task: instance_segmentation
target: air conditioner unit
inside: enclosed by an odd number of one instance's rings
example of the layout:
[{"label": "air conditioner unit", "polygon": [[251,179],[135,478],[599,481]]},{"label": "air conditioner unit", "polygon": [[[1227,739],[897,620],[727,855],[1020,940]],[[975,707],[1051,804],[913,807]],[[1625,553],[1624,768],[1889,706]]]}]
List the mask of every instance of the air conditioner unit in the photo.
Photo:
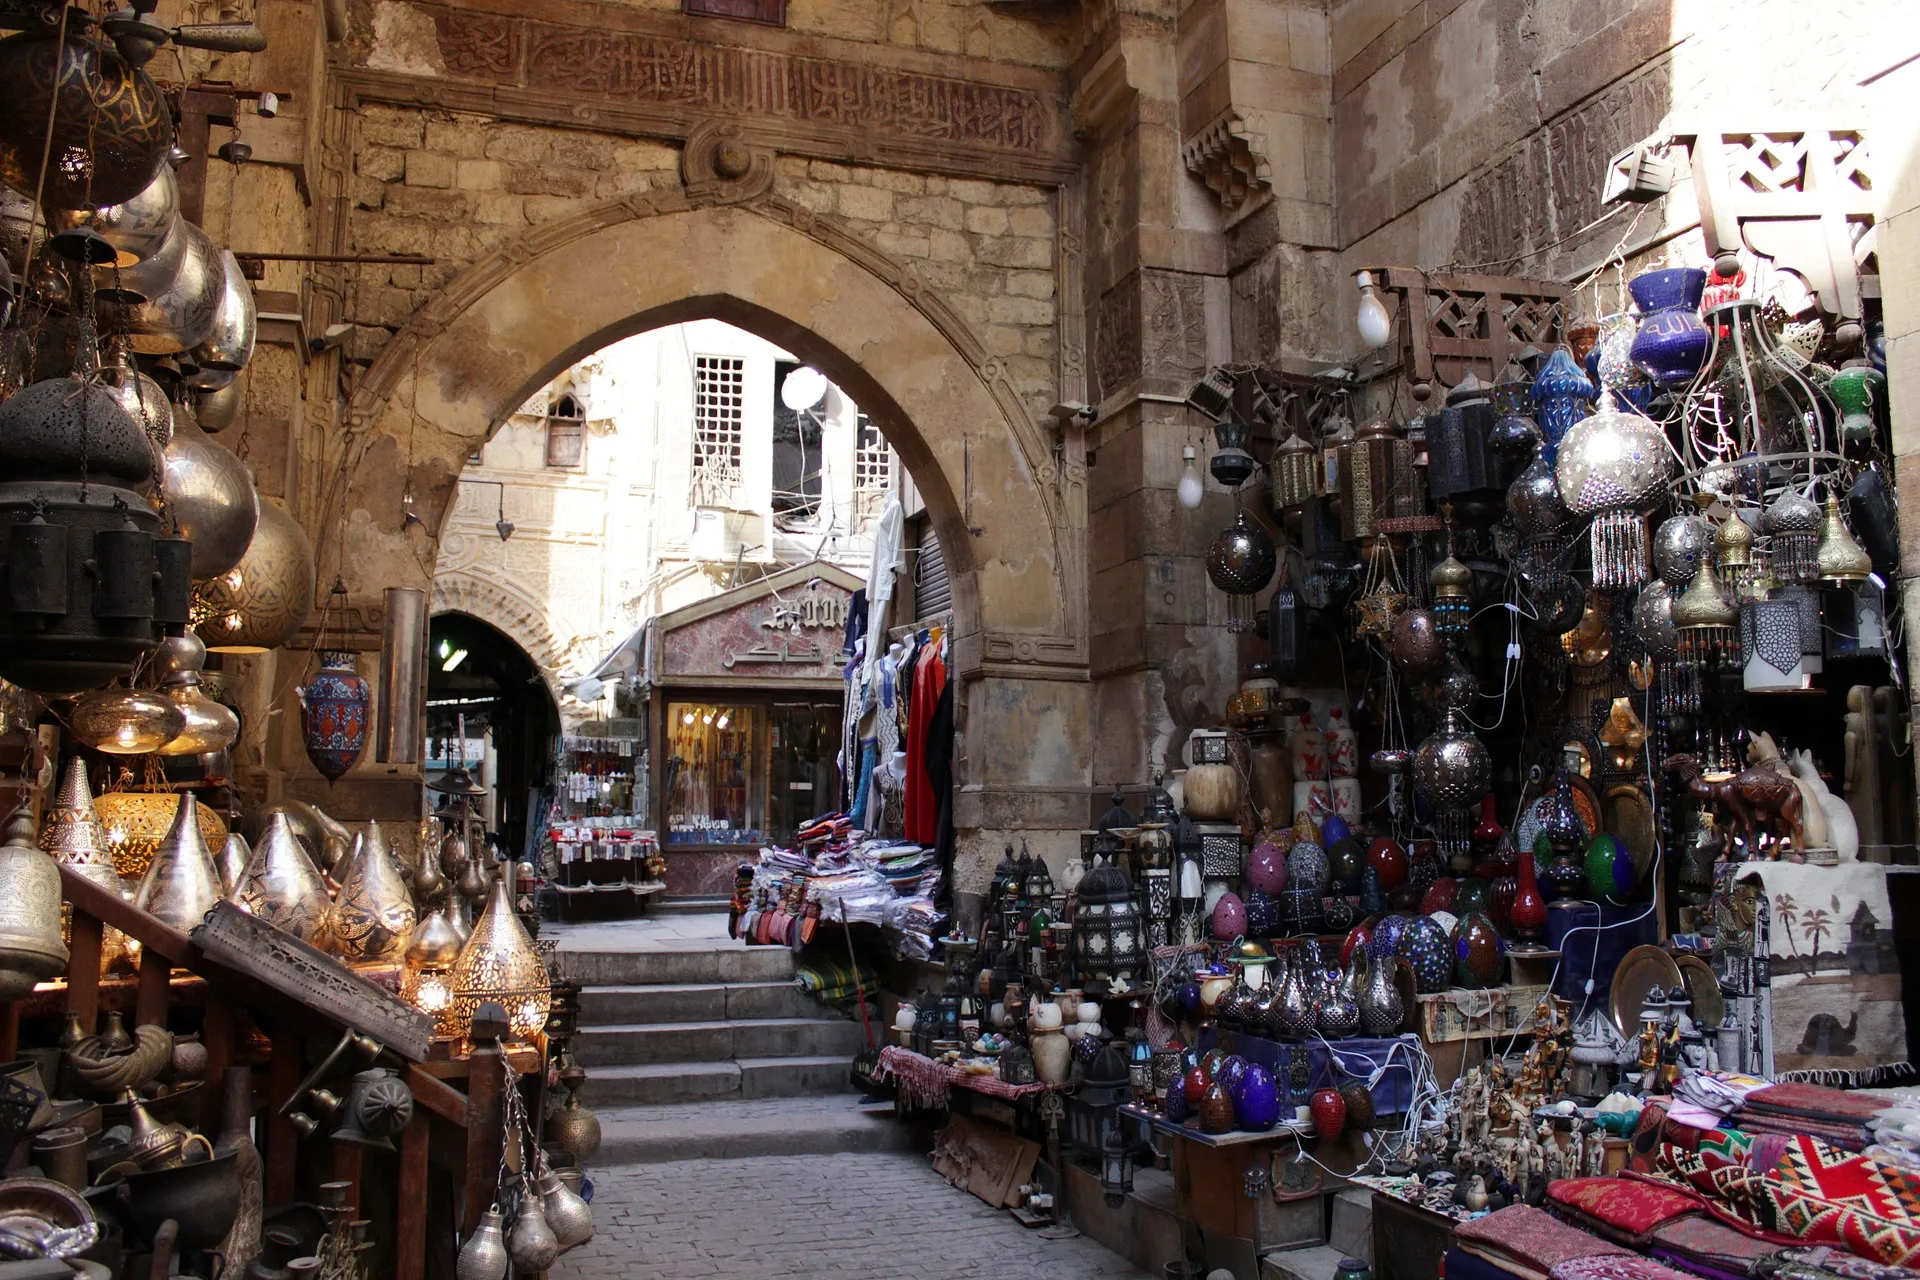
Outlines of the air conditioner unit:
[{"label": "air conditioner unit", "polygon": [[689,544],[690,556],[697,561],[718,564],[771,562],[772,552],[765,513],[716,507],[696,507],[694,511],[694,529]]}]

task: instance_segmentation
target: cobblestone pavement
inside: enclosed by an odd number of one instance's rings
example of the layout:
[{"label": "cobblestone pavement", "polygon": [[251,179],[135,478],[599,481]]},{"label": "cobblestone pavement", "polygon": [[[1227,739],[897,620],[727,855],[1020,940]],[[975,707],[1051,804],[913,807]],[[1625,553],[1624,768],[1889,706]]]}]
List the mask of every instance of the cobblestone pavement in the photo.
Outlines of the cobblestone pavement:
[{"label": "cobblestone pavement", "polygon": [[553,1280],[678,1280],[682,1277],[773,1277],[785,1280],[1041,1280],[1149,1280],[1144,1273],[1089,1239],[1047,1240],[933,1173],[923,1153],[875,1153],[677,1162],[607,1168],[593,1172],[595,1239],[565,1255],[551,1272]]}]

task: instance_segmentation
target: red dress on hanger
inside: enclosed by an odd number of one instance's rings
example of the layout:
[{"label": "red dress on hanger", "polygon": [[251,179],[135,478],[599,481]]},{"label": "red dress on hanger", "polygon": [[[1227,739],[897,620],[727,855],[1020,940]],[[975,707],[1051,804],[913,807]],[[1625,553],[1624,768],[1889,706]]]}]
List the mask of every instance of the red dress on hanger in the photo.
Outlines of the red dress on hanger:
[{"label": "red dress on hanger", "polygon": [[926,758],[926,745],[929,727],[946,682],[946,670],[941,655],[939,638],[934,638],[927,643],[914,668],[912,694],[910,699],[905,787],[905,811],[904,834],[907,839],[923,845],[934,845],[938,834],[938,805],[932,789]]}]

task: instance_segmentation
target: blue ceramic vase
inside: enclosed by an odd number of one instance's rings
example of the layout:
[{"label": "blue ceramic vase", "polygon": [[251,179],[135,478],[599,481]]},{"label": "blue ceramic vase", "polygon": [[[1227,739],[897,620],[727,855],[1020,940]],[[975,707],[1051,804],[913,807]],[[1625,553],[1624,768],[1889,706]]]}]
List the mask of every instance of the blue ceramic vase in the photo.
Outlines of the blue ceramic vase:
[{"label": "blue ceramic vase", "polygon": [[1628,282],[1628,289],[1643,316],[1630,350],[1632,360],[1662,389],[1690,382],[1698,374],[1707,354],[1710,336],[1698,312],[1707,281],[1707,272],[1696,268],[1674,268],[1643,273]]},{"label": "blue ceramic vase", "polygon": [[1240,1128],[1257,1133],[1272,1129],[1279,1119],[1280,1105],[1279,1090],[1273,1075],[1262,1065],[1250,1064],[1241,1078],[1236,1103],[1237,1119]]}]

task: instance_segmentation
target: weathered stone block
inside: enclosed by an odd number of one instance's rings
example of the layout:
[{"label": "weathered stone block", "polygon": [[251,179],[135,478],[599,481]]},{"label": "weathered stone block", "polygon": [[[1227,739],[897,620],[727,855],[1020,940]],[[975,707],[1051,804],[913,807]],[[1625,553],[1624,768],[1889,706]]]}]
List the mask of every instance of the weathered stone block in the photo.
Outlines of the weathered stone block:
[{"label": "weathered stone block", "polygon": [[597,175],[588,170],[518,163],[508,166],[504,188],[511,193],[529,195],[553,195],[579,198],[593,194]]},{"label": "weathered stone block", "polygon": [[1000,203],[998,196],[998,185],[990,182],[955,178],[948,180],[947,194],[967,203],[979,204],[986,203]]},{"label": "weathered stone block", "polygon": [[377,179],[367,178],[356,178],[353,183],[354,201],[357,208],[368,210],[379,210],[384,204],[385,184]]},{"label": "weathered stone block", "polygon": [[1020,329],[1005,325],[988,325],[980,335],[984,344],[992,355],[1007,357],[1017,355],[1021,349],[1023,335]]},{"label": "weathered stone block", "polygon": [[502,162],[482,159],[462,159],[457,162],[455,172],[455,184],[463,190],[476,191],[490,191],[500,189],[504,184],[506,167]]},{"label": "weathered stone block", "polygon": [[[671,170],[678,166],[680,153],[677,148],[663,143],[640,140],[623,140],[612,142],[612,166],[622,170]],[[780,173],[788,173],[787,164],[791,157],[782,157]],[[804,174],[804,161],[800,161],[796,171]]]},{"label": "weathered stone block", "polygon": [[782,193],[798,204],[817,213],[831,213],[837,208],[837,194],[834,188],[823,184],[808,182],[802,182],[783,187]]},{"label": "weathered stone block", "polygon": [[1019,271],[1007,273],[1005,288],[1008,293],[1023,297],[1050,298],[1054,295],[1055,283],[1051,272],[1033,271]]},{"label": "weathered stone block", "polygon": [[[895,198],[892,192],[871,187],[844,185],[837,190],[838,208],[842,216],[862,221],[885,222],[893,218]],[[924,255],[926,251],[923,247],[919,252]]]},{"label": "weathered stone block", "polygon": [[989,318],[996,323],[1044,326],[1052,325],[1054,317],[1052,304],[1043,300],[1007,296],[990,299],[987,307]]},{"label": "weathered stone block", "polygon": [[918,195],[926,192],[926,179],[920,175],[886,170],[872,170],[869,174],[870,181],[874,186],[902,194]]},{"label": "weathered stone block", "polygon": [[854,170],[846,166],[822,160],[813,160],[808,163],[808,175],[817,180],[838,183],[848,183],[857,181]]},{"label": "weathered stone block", "polygon": [[389,286],[374,286],[359,289],[352,312],[357,319],[392,328],[403,326],[415,308],[411,292]]},{"label": "weathered stone block", "polygon": [[368,146],[360,149],[355,155],[355,172],[362,177],[383,181],[393,181],[403,178],[408,153],[404,150],[382,146]]},{"label": "weathered stone block", "polygon": [[461,158],[476,158],[484,156],[490,129],[486,122],[468,117],[459,117],[451,120],[427,120],[424,131],[425,145],[428,149]]},{"label": "weathered stone block", "polygon": [[588,169],[602,169],[612,166],[614,157],[614,143],[612,139],[571,132],[555,131],[550,138],[550,156],[554,162],[566,166]]},{"label": "weathered stone block", "polygon": [[1044,205],[1032,205],[1015,208],[1009,212],[1009,227],[1014,235],[1036,237],[1052,237],[1055,229],[1052,211]]},{"label": "weathered stone block", "polygon": [[384,218],[354,219],[353,238],[357,251],[380,254],[410,254],[427,255],[430,247],[430,227],[423,222]]},{"label": "weathered stone block", "polygon": [[931,248],[929,238],[923,235],[914,235],[879,232],[874,235],[874,244],[884,252],[902,257],[924,258],[930,256]]},{"label": "weathered stone block", "polygon": [[949,196],[902,197],[897,203],[898,216],[902,221],[926,227],[935,227],[956,231],[964,227],[965,208],[960,201]]},{"label": "weathered stone block", "polygon": [[454,186],[456,177],[456,161],[454,157],[430,151],[418,150],[406,153],[405,170],[405,182],[408,187],[444,189]]},{"label": "weathered stone block", "polygon": [[500,124],[491,126],[483,154],[488,158],[527,163],[540,161],[549,157],[550,131],[517,125]]},{"label": "weathered stone block", "polygon": [[526,198],[515,195],[489,192],[476,194],[474,205],[474,215],[477,222],[485,224],[524,227],[528,221],[525,208]]},{"label": "weathered stone block", "polygon": [[359,137],[362,145],[378,145],[402,148],[413,148],[421,145],[423,136],[423,119],[418,111],[382,106],[368,106],[361,109],[359,117]]},{"label": "weathered stone block", "polygon": [[995,266],[1029,268],[1046,268],[1052,266],[1052,246],[1045,240],[1023,237],[1008,236],[981,239],[976,248],[981,261]]},{"label": "weathered stone block", "polygon": [[464,221],[472,214],[472,199],[466,192],[394,185],[387,188],[386,211],[398,217],[415,218],[436,222]]},{"label": "weathered stone block", "polygon": [[1007,232],[1009,225],[1008,213],[1003,207],[981,205],[971,207],[966,210],[964,226],[967,231],[991,236],[1003,235]]},{"label": "weathered stone block", "polygon": [[571,215],[581,208],[581,200],[563,196],[526,196],[523,201],[524,217],[529,224],[538,225]]}]

